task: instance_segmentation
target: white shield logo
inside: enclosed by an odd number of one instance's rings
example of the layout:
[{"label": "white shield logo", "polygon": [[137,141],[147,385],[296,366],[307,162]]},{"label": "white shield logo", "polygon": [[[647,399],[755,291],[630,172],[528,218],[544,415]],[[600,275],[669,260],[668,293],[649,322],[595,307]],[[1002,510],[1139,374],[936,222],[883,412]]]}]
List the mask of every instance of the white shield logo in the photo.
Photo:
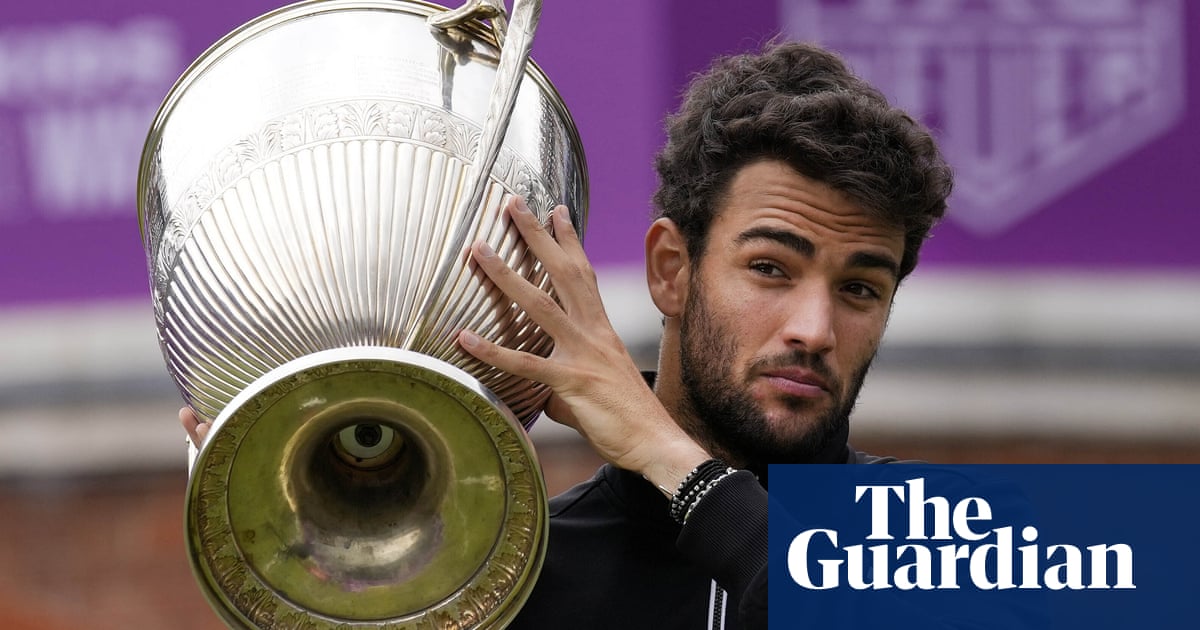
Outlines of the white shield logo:
[{"label": "white shield logo", "polygon": [[1053,199],[1175,126],[1183,118],[1185,85],[1182,2],[1170,0],[781,0],[785,33],[792,39],[817,42],[842,53],[855,71],[933,129],[957,176],[949,217],[977,235],[1000,234]]}]

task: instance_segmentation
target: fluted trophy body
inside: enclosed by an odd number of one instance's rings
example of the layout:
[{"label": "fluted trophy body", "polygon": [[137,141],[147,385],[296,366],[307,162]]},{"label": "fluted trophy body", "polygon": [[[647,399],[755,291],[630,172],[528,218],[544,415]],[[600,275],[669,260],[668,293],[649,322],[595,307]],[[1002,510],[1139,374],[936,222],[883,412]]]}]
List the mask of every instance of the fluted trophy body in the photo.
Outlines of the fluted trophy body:
[{"label": "fluted trophy body", "polygon": [[507,198],[521,194],[543,221],[557,203],[569,207],[578,230],[587,222],[586,167],[577,131],[560,97],[537,66],[526,59],[540,2],[515,2],[510,22],[497,2],[472,2],[454,12],[415,0],[319,0],[294,4],[255,19],[214,44],[185,72],[166,98],[149,132],[139,175],[139,217],[148,259],[157,330],[168,370],[189,406],[213,424],[205,443],[191,453],[186,519],[189,552],[197,579],[216,612],[233,628],[503,628],[520,607],[540,570],[547,526],[545,486],[526,432],[550,394],[544,386],[497,370],[461,352],[454,339],[464,327],[510,348],[547,355],[553,340],[469,263],[468,245],[483,238],[520,274],[552,294],[549,279],[502,211]]}]

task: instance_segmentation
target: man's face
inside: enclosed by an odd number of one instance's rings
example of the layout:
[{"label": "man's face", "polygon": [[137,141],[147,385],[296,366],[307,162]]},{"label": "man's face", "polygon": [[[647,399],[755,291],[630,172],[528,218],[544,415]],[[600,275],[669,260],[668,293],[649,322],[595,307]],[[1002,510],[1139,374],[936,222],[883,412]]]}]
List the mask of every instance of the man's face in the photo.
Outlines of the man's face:
[{"label": "man's face", "polygon": [[695,425],[687,428],[742,465],[806,461],[845,439],[848,417],[870,363],[880,343],[898,281],[897,272],[903,249],[903,231],[875,220],[827,186],[804,177],[783,163],[763,160],[744,167],[731,181],[729,193],[711,225],[704,254],[692,269],[680,327],[682,388]]}]

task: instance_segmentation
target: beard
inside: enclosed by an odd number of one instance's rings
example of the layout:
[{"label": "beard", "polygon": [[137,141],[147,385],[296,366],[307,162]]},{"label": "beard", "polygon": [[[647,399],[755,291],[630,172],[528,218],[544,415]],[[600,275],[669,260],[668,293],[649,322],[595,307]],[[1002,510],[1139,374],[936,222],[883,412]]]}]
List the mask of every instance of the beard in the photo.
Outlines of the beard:
[{"label": "beard", "polygon": [[[753,360],[742,378],[736,374],[736,336],[712,314],[698,280],[693,274],[687,308],[680,323],[681,346],[680,369],[685,402],[689,407],[684,428],[713,454],[736,466],[749,468],[764,477],[768,463],[844,463],[849,430],[849,417],[873,359],[873,352],[852,374],[845,388],[820,355],[799,350]],[[790,421],[784,431],[774,430],[761,404],[750,393],[750,378],[761,371],[786,366],[802,366],[818,375],[825,381],[833,400],[828,409],[818,410],[812,400],[791,399],[785,403]],[[801,426],[807,427],[797,435],[795,429]]]}]

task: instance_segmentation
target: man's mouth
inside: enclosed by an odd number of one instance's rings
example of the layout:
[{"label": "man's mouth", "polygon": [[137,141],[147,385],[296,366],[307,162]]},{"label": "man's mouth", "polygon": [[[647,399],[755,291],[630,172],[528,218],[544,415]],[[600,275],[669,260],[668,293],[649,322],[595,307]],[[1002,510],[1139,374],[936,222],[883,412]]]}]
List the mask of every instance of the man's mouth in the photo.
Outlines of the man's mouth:
[{"label": "man's mouth", "polygon": [[830,394],[828,383],[813,371],[802,368],[776,368],[765,372],[761,375],[774,388],[790,396],[805,398],[819,398]]}]

